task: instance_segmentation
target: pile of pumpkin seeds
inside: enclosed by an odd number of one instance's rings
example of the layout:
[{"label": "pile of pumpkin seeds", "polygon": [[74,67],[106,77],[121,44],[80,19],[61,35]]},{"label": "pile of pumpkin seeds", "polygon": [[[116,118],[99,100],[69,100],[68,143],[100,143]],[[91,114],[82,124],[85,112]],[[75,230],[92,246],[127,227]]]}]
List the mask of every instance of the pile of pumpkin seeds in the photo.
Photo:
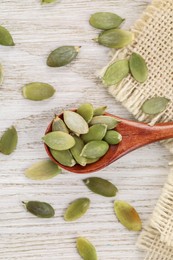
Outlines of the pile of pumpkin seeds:
[{"label": "pile of pumpkin seeds", "polygon": [[86,166],[88,164],[93,163],[97,161],[106,154],[109,148],[109,145],[115,145],[122,141],[122,135],[113,129],[118,125],[119,121],[115,118],[111,116],[104,115],[106,107],[101,107],[94,109],[92,104],[86,103],[80,105],[76,111],[64,111],[62,115],[62,119],[56,115],[52,123],[52,131],[46,134],[43,138],[43,140],[50,149],[52,156],[61,164],[65,166],[73,167],[76,163],[82,166]]}]

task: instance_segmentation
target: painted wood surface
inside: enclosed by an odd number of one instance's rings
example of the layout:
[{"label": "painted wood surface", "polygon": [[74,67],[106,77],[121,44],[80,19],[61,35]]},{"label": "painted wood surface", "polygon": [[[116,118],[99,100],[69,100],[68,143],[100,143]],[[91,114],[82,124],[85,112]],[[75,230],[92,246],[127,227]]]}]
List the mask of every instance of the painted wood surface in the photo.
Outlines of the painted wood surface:
[{"label": "painted wood surface", "polygon": [[[22,1],[14,0],[1,0],[0,9],[0,24],[9,29],[16,43],[15,47],[0,47],[0,62],[4,68],[4,82],[0,89],[0,133],[12,125],[16,126],[19,136],[19,141],[17,149],[11,156],[0,155],[1,175],[0,182],[0,235],[0,259],[5,260],[15,259],[19,260],[53,260],[80,259],[75,247],[75,241],[77,236],[85,236],[96,246],[99,260],[141,260],[146,256],[144,252],[138,250],[135,245],[139,233],[133,233],[128,231],[118,223],[113,211],[113,198],[106,198],[93,194],[84,186],[82,179],[86,176],[65,172],[52,180],[39,182],[29,180],[24,176],[24,172],[31,164],[47,157],[41,138],[54,113],[58,113],[65,109],[78,106],[82,102],[91,102],[95,106],[108,105],[108,111],[121,117],[133,119],[129,113],[106,92],[96,74],[109,60],[108,49],[98,45],[91,40],[97,36],[98,31],[89,26],[88,21],[91,14],[97,11],[112,11],[126,18],[123,28],[129,28],[140,15],[150,1],[146,0],[127,0],[123,1],[117,0],[62,0],[57,4],[41,6],[39,0]],[[134,152],[122,158],[105,169],[91,175],[106,178],[116,184],[119,190],[116,199],[126,200],[134,206],[138,211],[144,224],[146,223],[153,210],[168,172],[167,165],[171,155],[159,144],[153,144]],[[47,67],[45,61],[49,52],[59,46],[68,44],[82,46],[79,56],[73,63],[65,67],[56,69]],[[54,97],[46,101],[40,102],[33,102],[23,98],[21,91],[23,85],[35,81],[40,81],[52,84],[57,91]],[[83,218],[73,223],[65,223],[63,219],[63,213],[68,204],[77,197],[89,197],[91,201],[91,208]],[[56,211],[56,216],[51,219],[39,219],[26,212],[21,201],[38,200],[51,203]]]}]

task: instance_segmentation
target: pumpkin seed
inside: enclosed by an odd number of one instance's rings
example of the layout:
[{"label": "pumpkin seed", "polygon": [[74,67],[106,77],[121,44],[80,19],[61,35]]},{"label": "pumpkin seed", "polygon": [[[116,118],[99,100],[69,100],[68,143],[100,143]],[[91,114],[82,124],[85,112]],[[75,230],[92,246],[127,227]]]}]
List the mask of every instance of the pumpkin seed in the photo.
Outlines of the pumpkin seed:
[{"label": "pumpkin seed", "polygon": [[94,246],[92,245],[90,241],[83,237],[79,237],[78,239],[77,237],[77,249],[80,256],[85,260],[96,260],[98,259],[97,256],[96,250]]},{"label": "pumpkin seed", "polygon": [[107,125],[107,129],[109,130],[114,128],[118,125],[119,121],[115,118],[111,116],[106,116],[102,115],[104,116],[94,116],[90,123],[90,125],[100,124],[104,124]]},{"label": "pumpkin seed", "polygon": [[109,145],[104,141],[91,141],[86,144],[82,150],[82,151],[80,155],[81,156],[88,158],[94,158],[103,157],[101,156],[105,155],[109,148]]},{"label": "pumpkin seed", "polygon": [[83,141],[80,137],[74,136],[73,136],[75,140],[75,144],[70,150],[73,156],[77,163],[81,165],[81,166],[85,166],[87,162],[87,159],[81,156],[80,155],[84,146],[84,142]]},{"label": "pumpkin seed", "polygon": [[103,106],[99,107],[95,109],[94,110],[94,116],[96,116],[103,115],[105,111],[107,108],[107,106]]},{"label": "pumpkin seed", "polygon": [[36,180],[45,180],[50,179],[54,177],[60,173],[61,173],[61,169],[56,164],[49,160],[45,160],[35,163],[25,171],[25,176],[29,178],[29,179]]},{"label": "pumpkin seed", "polygon": [[91,158],[93,159],[89,158],[85,158],[86,160],[86,164],[90,164],[98,161],[100,158]]},{"label": "pumpkin seed", "polygon": [[80,198],[76,200],[71,203],[66,210],[64,216],[65,221],[69,221],[68,222],[77,220],[78,219],[84,215],[88,209],[90,205],[90,200],[87,198]]},{"label": "pumpkin seed", "polygon": [[120,143],[122,140],[122,135],[116,131],[112,130],[108,131],[107,132],[105,136],[104,139],[108,144],[114,145]]},{"label": "pumpkin seed", "polygon": [[106,133],[107,129],[107,125],[103,124],[98,124],[94,125],[89,128],[89,132],[87,134],[81,135],[82,140],[86,143],[92,141],[102,140]]},{"label": "pumpkin seed", "polygon": [[95,28],[105,30],[116,28],[120,26],[121,24],[125,19],[123,19],[119,16],[113,13],[109,12],[98,12],[92,15],[91,16],[89,21],[91,26],[93,26]]},{"label": "pumpkin seed", "polygon": [[88,124],[91,120],[93,116],[94,112],[94,110],[92,104],[88,103],[86,103],[81,105],[80,105],[78,109],[77,108],[77,113],[81,115],[85,120]]},{"label": "pumpkin seed", "polygon": [[55,89],[50,85],[45,83],[37,82],[31,82],[33,83],[26,84],[23,88],[23,96],[27,99],[35,101],[39,101],[47,99],[53,96],[55,92]]},{"label": "pumpkin seed", "polygon": [[129,71],[129,67],[128,60],[124,59],[125,60],[121,60],[117,61],[109,66],[106,71],[102,79],[104,85],[109,86],[117,84],[123,80],[127,75],[128,77]]},{"label": "pumpkin seed", "polygon": [[18,141],[18,135],[16,130],[14,126],[10,127],[12,128],[8,128],[2,136],[0,140],[0,152],[6,155],[10,155],[16,148]]},{"label": "pumpkin seed", "polygon": [[70,151],[68,150],[63,151],[59,151],[51,149],[50,150],[50,151],[53,157],[60,163],[65,166],[73,167],[76,163]]},{"label": "pumpkin seed", "polygon": [[60,131],[53,131],[55,132],[51,132],[45,135],[42,139],[46,144],[47,145],[51,148],[55,150],[61,151],[62,150],[67,150],[74,146],[75,145],[75,141],[73,137],[70,135],[64,132]]},{"label": "pumpkin seed", "polygon": [[97,194],[107,197],[114,197],[116,194],[118,190],[112,183],[104,179],[97,177],[91,177],[83,180],[84,184],[92,191]]},{"label": "pumpkin seed", "polygon": [[0,63],[0,86],[3,82],[4,74],[2,65]]},{"label": "pumpkin seed", "polygon": [[144,113],[148,114],[153,115],[163,112],[166,108],[170,100],[164,97],[162,97],[156,96],[158,97],[154,97],[145,101],[143,104],[141,108]]},{"label": "pumpkin seed", "polygon": [[127,229],[135,231],[140,231],[142,227],[141,219],[140,218],[137,212],[131,205],[126,202],[122,201],[115,201],[114,205],[114,209],[117,217],[119,221],[120,221],[122,225],[126,227]]},{"label": "pumpkin seed", "polygon": [[131,73],[135,80],[141,83],[143,83],[147,80],[148,76],[148,70],[147,65],[145,61],[142,56],[136,53],[132,53],[132,54],[129,60],[129,65]]},{"label": "pumpkin seed", "polygon": [[64,119],[65,123],[69,129],[75,133],[80,134],[84,134],[88,132],[89,130],[88,125],[82,116],[81,117],[78,113],[70,111],[65,111],[64,114]]},{"label": "pumpkin seed", "polygon": [[41,218],[50,218],[54,216],[55,214],[55,212],[52,206],[49,204],[45,202],[35,201],[31,201],[27,202],[23,202],[25,205],[27,210],[34,215]]},{"label": "pumpkin seed", "polygon": [[58,117],[60,116],[55,116],[55,117],[52,124],[52,131],[60,131],[64,132],[69,133],[69,131],[64,122],[61,118]]},{"label": "pumpkin seed", "polygon": [[101,33],[100,32],[98,39],[95,40],[100,44],[110,48],[113,48],[118,49],[126,47],[128,45],[132,44],[132,43],[134,39],[134,34],[131,32],[119,29],[113,29],[105,31]]},{"label": "pumpkin seed", "polygon": [[13,46],[15,45],[12,37],[10,33],[5,27],[1,26],[0,27],[0,45],[9,46]]},{"label": "pumpkin seed", "polygon": [[57,0],[41,0],[41,3],[44,4],[52,3],[56,1]]},{"label": "pumpkin seed", "polygon": [[68,64],[74,60],[78,54],[80,50],[80,47],[68,46],[62,46],[58,48],[51,52],[47,59],[47,65],[51,67],[59,67],[64,66]]}]

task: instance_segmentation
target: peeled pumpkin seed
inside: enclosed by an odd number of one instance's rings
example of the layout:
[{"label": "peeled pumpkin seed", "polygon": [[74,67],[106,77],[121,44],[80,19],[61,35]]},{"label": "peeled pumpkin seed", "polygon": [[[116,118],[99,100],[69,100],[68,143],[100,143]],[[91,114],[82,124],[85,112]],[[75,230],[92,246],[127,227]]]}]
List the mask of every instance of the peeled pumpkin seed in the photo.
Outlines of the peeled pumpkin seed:
[{"label": "peeled pumpkin seed", "polygon": [[6,155],[10,155],[16,148],[18,141],[18,135],[16,130],[14,126],[11,126],[13,127],[7,129],[2,136],[0,140],[0,152]]},{"label": "peeled pumpkin seed", "polygon": [[0,45],[9,46],[13,46],[15,45],[12,37],[10,33],[5,27],[1,26],[0,27]]},{"label": "peeled pumpkin seed", "polygon": [[105,155],[109,148],[109,145],[104,141],[91,141],[86,144],[82,150],[82,151],[80,155],[84,157],[94,159],[94,158],[103,157],[101,156]]},{"label": "peeled pumpkin seed", "polygon": [[131,205],[126,202],[122,201],[115,201],[114,206],[114,210],[118,219],[121,223],[124,226],[128,229],[134,231],[140,231],[142,227],[141,219],[136,211]]},{"label": "peeled pumpkin seed", "polygon": [[89,21],[91,26],[93,26],[95,28],[105,30],[111,29],[119,27],[124,20],[119,16],[113,13],[109,12],[98,12],[92,15],[91,16]]},{"label": "peeled pumpkin seed", "polygon": [[44,4],[52,3],[56,1],[57,0],[41,0],[41,3]]},{"label": "peeled pumpkin seed", "polygon": [[94,112],[94,110],[92,104],[88,103],[83,103],[85,104],[80,105],[78,109],[77,108],[77,113],[81,115],[85,120],[88,124],[91,120],[93,116]]},{"label": "peeled pumpkin seed", "polygon": [[89,132],[87,134],[81,135],[82,140],[86,143],[92,141],[98,141],[102,140],[106,133],[107,129],[107,125],[103,124],[97,124],[95,125],[94,125],[89,128]]},{"label": "peeled pumpkin seed", "polygon": [[114,128],[118,125],[119,121],[115,118],[110,116],[106,116],[102,115],[104,116],[94,116],[90,123],[90,125],[100,124],[104,124],[107,125],[107,129],[109,130]]},{"label": "peeled pumpkin seed", "polygon": [[45,160],[35,163],[25,171],[25,176],[30,179],[35,180],[45,180],[50,179],[54,177],[60,173],[61,173],[61,169],[56,164],[49,160]]},{"label": "peeled pumpkin seed", "polygon": [[69,131],[65,124],[63,120],[57,116],[55,116],[55,117],[52,124],[52,131],[60,131],[64,132],[69,133]]},{"label": "peeled pumpkin seed", "polygon": [[107,132],[105,136],[104,139],[108,144],[114,145],[120,143],[122,140],[122,136],[119,132],[112,130],[108,131]]},{"label": "peeled pumpkin seed", "polygon": [[94,116],[96,116],[103,115],[105,111],[107,108],[107,106],[103,106],[99,107],[95,109],[94,110]]},{"label": "peeled pumpkin seed", "polygon": [[81,165],[81,166],[85,166],[87,163],[87,159],[81,156],[80,155],[84,146],[84,144],[83,140],[79,137],[75,136],[73,136],[75,141],[75,144],[70,150],[73,156],[77,163]]},{"label": "peeled pumpkin seed", "polygon": [[23,88],[23,96],[27,99],[35,101],[41,101],[49,98],[53,96],[55,92],[55,89],[50,85],[45,83],[37,82],[31,82],[33,83],[26,84]]},{"label": "peeled pumpkin seed", "polygon": [[92,245],[90,241],[83,237],[79,237],[78,239],[77,237],[77,249],[80,256],[85,260],[96,260],[98,259],[97,256],[96,250],[94,246]]},{"label": "peeled pumpkin seed", "polygon": [[70,135],[64,132],[60,131],[53,131],[55,132],[51,132],[45,135],[42,139],[46,144],[46,145],[55,150],[61,151],[62,150],[67,150],[74,146],[75,145],[75,141],[73,137]]},{"label": "peeled pumpkin seed", "polygon": [[113,29],[105,31],[101,33],[100,32],[98,39],[95,40],[100,44],[110,48],[113,48],[118,49],[126,47],[128,45],[132,44],[132,43],[134,39],[134,35],[132,32],[119,29]]},{"label": "peeled pumpkin seed", "polygon": [[4,74],[2,65],[0,63],[0,86],[3,82]]},{"label": "peeled pumpkin seed", "polygon": [[64,121],[68,128],[75,133],[80,134],[84,134],[88,132],[89,130],[88,124],[87,123],[83,117],[77,113],[72,111],[64,111]]},{"label": "peeled pumpkin seed", "polygon": [[125,60],[120,60],[115,62],[108,67],[102,79],[104,85],[109,86],[117,84],[123,80],[127,75],[128,77],[129,71],[129,65],[128,60],[124,59]]},{"label": "peeled pumpkin seed", "polygon": [[144,113],[148,114],[153,115],[163,112],[166,108],[170,100],[164,97],[162,97],[156,96],[158,97],[154,97],[145,101],[143,104],[141,108]]},{"label": "peeled pumpkin seed", "polygon": [[71,203],[66,210],[64,216],[65,221],[69,221],[68,222],[77,220],[78,219],[84,215],[88,209],[90,205],[90,200],[87,198],[80,198],[76,200]]},{"label": "peeled pumpkin seed", "polygon": [[93,159],[89,158],[85,158],[86,160],[86,164],[90,164],[98,161],[100,158],[91,158]]},{"label": "peeled pumpkin seed", "polygon": [[68,64],[74,60],[78,54],[80,50],[80,47],[74,46],[62,46],[58,48],[51,52],[47,59],[47,65],[51,67],[59,67],[64,66]]},{"label": "peeled pumpkin seed", "polygon": [[60,163],[65,166],[73,167],[76,163],[70,151],[68,150],[63,151],[59,151],[51,149],[50,150],[50,151],[52,155],[55,159],[56,160]]},{"label": "peeled pumpkin seed", "polygon": [[41,218],[50,218],[54,216],[55,214],[55,212],[52,206],[49,204],[45,202],[35,201],[31,201],[27,202],[23,202],[25,205],[27,210],[34,215]]},{"label": "peeled pumpkin seed", "polygon": [[110,182],[104,179],[97,177],[90,177],[92,178],[87,178],[83,180],[84,184],[92,191],[97,194],[107,197],[114,197],[116,194],[118,190],[115,185],[114,185]]},{"label": "peeled pumpkin seed", "polygon": [[136,53],[132,53],[132,54],[129,60],[129,65],[131,73],[135,80],[141,83],[143,83],[147,80],[148,76],[148,70],[147,65],[145,61],[142,56]]}]

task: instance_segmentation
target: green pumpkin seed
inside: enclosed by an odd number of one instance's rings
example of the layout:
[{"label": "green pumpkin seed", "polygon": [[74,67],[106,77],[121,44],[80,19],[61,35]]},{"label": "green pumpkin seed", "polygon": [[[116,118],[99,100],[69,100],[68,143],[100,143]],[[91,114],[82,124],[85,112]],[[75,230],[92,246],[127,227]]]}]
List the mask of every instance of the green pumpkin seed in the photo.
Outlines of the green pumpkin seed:
[{"label": "green pumpkin seed", "polygon": [[52,3],[57,1],[55,0],[41,0],[42,5],[43,4],[47,4]]},{"label": "green pumpkin seed", "polygon": [[25,171],[25,176],[30,179],[35,180],[45,180],[50,179],[54,177],[60,173],[61,173],[61,169],[56,164],[49,160],[45,160],[35,163]]},{"label": "green pumpkin seed", "polygon": [[50,218],[54,216],[55,214],[55,212],[52,206],[49,204],[45,202],[35,201],[31,201],[27,202],[23,202],[25,205],[27,210],[34,215],[41,218]]},{"label": "green pumpkin seed", "polygon": [[117,61],[109,66],[104,75],[102,79],[104,85],[108,86],[115,85],[122,81],[127,75],[128,77],[129,71],[129,67],[128,60],[124,59],[125,60],[121,60]]},{"label": "green pumpkin seed", "polygon": [[112,30],[108,30],[101,33],[96,41],[100,44],[110,48],[120,49],[126,47],[128,45],[132,44],[132,43],[134,39],[134,34],[131,32],[119,29],[110,29]]},{"label": "green pumpkin seed", "polygon": [[142,106],[141,108],[144,113],[148,114],[153,115],[163,112],[166,108],[168,104],[170,101],[170,100],[164,97],[162,97],[156,96],[158,97],[154,97],[145,101]]},{"label": "green pumpkin seed", "polygon": [[7,29],[2,26],[0,26],[0,45],[9,46],[13,46],[15,45],[12,37],[10,33]]},{"label": "green pumpkin seed", "polygon": [[131,205],[126,202],[122,201],[115,201],[114,206],[114,210],[118,219],[121,223],[124,226],[129,230],[136,231],[140,231],[142,227],[142,225],[141,220],[137,212]]},{"label": "green pumpkin seed", "polygon": [[55,89],[50,85],[45,83],[37,82],[31,82],[33,83],[26,84],[23,88],[23,96],[27,99],[35,101],[41,101],[49,98],[53,96],[55,92]]},{"label": "green pumpkin seed", "polygon": [[97,253],[95,248],[91,243],[90,241],[83,237],[79,237],[78,239],[77,237],[77,249],[80,256],[85,260],[95,260],[99,259],[97,257]]},{"label": "green pumpkin seed", "polygon": [[136,53],[132,53],[132,54],[129,60],[129,65],[131,73],[135,80],[141,83],[143,83],[147,80],[148,76],[148,70],[147,65],[145,61],[142,56]]},{"label": "green pumpkin seed", "polygon": [[115,118],[110,116],[106,116],[102,115],[104,116],[94,116],[90,123],[90,125],[100,124],[104,124],[107,125],[107,129],[109,130],[114,128],[118,125],[119,121]]},{"label": "green pumpkin seed", "polygon": [[105,136],[104,139],[108,144],[114,145],[120,143],[122,140],[122,135],[116,131],[112,130],[108,131],[107,132]]},{"label": "green pumpkin seed", "polygon": [[75,59],[78,54],[80,50],[80,47],[68,46],[64,46],[60,47],[51,52],[47,59],[47,65],[51,67],[59,67],[64,66],[70,63]]},{"label": "green pumpkin seed", "polygon": [[106,197],[114,197],[116,194],[118,190],[115,185],[114,185],[110,182],[104,179],[96,177],[93,177],[85,179],[83,181],[88,188],[95,193]]},{"label": "green pumpkin seed", "polygon": [[86,103],[81,105],[80,105],[78,109],[77,108],[77,113],[81,115],[85,120],[88,124],[91,120],[93,116],[94,112],[94,110],[92,104],[88,103]]},{"label": "green pumpkin seed", "polygon": [[86,164],[90,164],[98,161],[100,158],[91,158],[93,159],[89,158],[85,158],[86,160]]},{"label": "green pumpkin seed", "polygon": [[86,143],[92,141],[97,141],[102,140],[106,133],[107,129],[107,125],[103,124],[97,124],[95,125],[94,125],[89,128],[89,132],[87,134],[81,135],[82,140]]},{"label": "green pumpkin seed", "polygon": [[91,26],[98,29],[107,30],[119,27],[121,24],[125,19],[123,19],[119,16],[116,14],[109,12],[98,12],[92,15],[91,16],[89,21]]},{"label": "green pumpkin seed", "polygon": [[0,85],[3,83],[4,73],[2,65],[0,63]]},{"label": "green pumpkin seed", "polygon": [[99,107],[95,109],[94,110],[94,116],[104,115],[102,114],[104,114],[106,109],[107,109],[107,106],[102,106],[100,107]]},{"label": "green pumpkin seed", "polygon": [[105,155],[109,148],[109,145],[104,141],[91,141],[86,144],[82,150],[81,154],[80,155],[87,158],[91,158],[91,159],[102,157],[104,155]]},{"label": "green pumpkin seed", "polygon": [[0,152],[6,155],[10,155],[16,148],[18,141],[18,135],[16,130],[14,126],[10,127],[12,128],[8,128],[2,136],[0,140]]},{"label": "green pumpkin seed", "polygon": [[61,151],[62,150],[67,150],[74,146],[75,145],[75,141],[73,137],[70,135],[64,132],[58,131],[53,131],[55,132],[51,132],[45,135],[42,139],[46,144],[46,145],[55,150]]},{"label": "green pumpkin seed", "polygon": [[68,222],[77,220],[78,219],[84,215],[88,209],[90,205],[90,200],[87,198],[80,198],[76,200],[71,203],[66,210],[64,216],[65,221],[69,221]]},{"label": "green pumpkin seed", "polygon": [[68,150],[63,151],[59,151],[51,149],[50,150],[50,151],[53,157],[60,163],[65,166],[73,167],[76,163],[70,151]]},{"label": "green pumpkin seed", "polygon": [[55,117],[52,124],[52,131],[60,131],[64,132],[69,133],[69,131],[65,124],[63,120],[57,116],[55,116]]},{"label": "green pumpkin seed", "polygon": [[74,136],[73,136],[75,140],[75,144],[70,150],[73,156],[77,163],[81,165],[81,166],[85,166],[87,163],[87,159],[81,156],[80,155],[84,146],[84,142],[83,141],[80,137]]},{"label": "green pumpkin seed", "polygon": [[86,122],[83,117],[78,114],[78,113],[70,111],[65,111],[64,114],[64,119],[65,123],[69,129],[75,133],[80,134],[84,134],[88,132],[89,130],[88,124]]}]

